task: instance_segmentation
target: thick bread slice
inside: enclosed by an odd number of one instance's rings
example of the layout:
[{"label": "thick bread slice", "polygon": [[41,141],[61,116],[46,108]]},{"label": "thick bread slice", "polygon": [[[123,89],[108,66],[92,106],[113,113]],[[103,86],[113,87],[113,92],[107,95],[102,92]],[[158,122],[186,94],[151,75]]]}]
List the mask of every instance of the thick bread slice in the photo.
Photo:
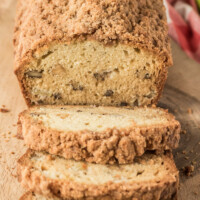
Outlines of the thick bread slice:
[{"label": "thick bread slice", "polygon": [[26,154],[20,158],[18,168],[19,182],[27,189],[36,193],[48,196],[54,195],[62,198],[71,199],[79,199],[81,200],[86,199],[91,200],[96,199],[101,200],[105,199],[116,200],[131,200],[135,198],[141,200],[150,200],[169,199],[176,196],[178,183],[178,172],[174,163],[172,157],[164,155],[158,156],[151,154],[144,154],[141,158],[137,158],[137,162],[133,164],[123,165],[103,165],[71,160],[67,160],[63,158],[42,152],[35,152],[29,149]]},{"label": "thick bread slice", "polygon": [[[20,199],[21,200],[64,200],[63,198],[59,198],[54,196],[55,197],[49,197],[43,196],[39,194],[36,194],[32,192],[27,192],[27,193],[23,195]],[[167,200],[177,200],[177,196],[176,195],[171,198]],[[133,199],[130,200],[140,200],[142,199],[135,198]],[[109,200],[109,198],[106,198],[106,197],[101,200]],[[70,200],[69,198],[66,200]],[[153,198],[152,200],[154,200]],[[161,198],[160,200],[162,200]]]},{"label": "thick bread slice", "polygon": [[176,196],[178,184],[178,172],[171,156],[169,155],[163,155],[159,156],[152,154],[146,154],[139,158],[137,160],[134,164],[122,165],[103,165],[71,160],[67,160],[63,158],[42,152],[36,152],[32,150],[28,150],[25,155],[20,158],[18,162],[18,170],[19,180],[25,188],[36,193],[48,196],[54,195],[62,198],[71,199],[79,199],[81,200],[86,199],[91,200],[96,199],[101,200],[105,199],[114,200],[131,200],[135,198],[141,200],[157,200],[161,199],[165,200]]},{"label": "thick bread slice", "polygon": [[83,160],[90,162],[105,164],[106,163],[113,164],[117,162],[121,164],[132,163],[135,157],[143,155],[148,150],[155,150],[160,151],[172,149],[177,147],[179,140],[180,126],[179,122],[174,119],[174,117],[165,110],[158,108],[137,108],[133,109],[109,107],[75,106],[45,106],[41,107],[34,107],[19,114],[18,133],[20,137],[23,137],[26,144],[31,149],[40,151],[42,150],[55,155],[59,155],[68,159]]}]

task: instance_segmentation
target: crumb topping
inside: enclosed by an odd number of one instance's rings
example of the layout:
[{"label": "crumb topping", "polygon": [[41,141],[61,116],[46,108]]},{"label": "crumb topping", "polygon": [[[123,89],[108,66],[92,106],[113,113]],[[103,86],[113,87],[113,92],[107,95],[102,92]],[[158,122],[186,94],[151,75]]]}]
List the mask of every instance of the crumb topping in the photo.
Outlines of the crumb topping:
[{"label": "crumb topping", "polygon": [[168,65],[172,65],[172,60],[170,50],[165,10],[162,0],[153,0],[149,1],[145,0],[80,0],[71,0],[65,1],[57,0],[53,1],[47,0],[40,0],[36,1],[32,0],[19,0],[17,16],[16,21],[14,41],[15,49],[16,67],[19,67],[23,61],[28,61],[34,56],[34,52],[42,47],[54,42],[68,42],[80,39],[78,40],[94,39],[105,44],[115,44],[118,42],[133,45],[138,48],[142,48],[155,53]]}]

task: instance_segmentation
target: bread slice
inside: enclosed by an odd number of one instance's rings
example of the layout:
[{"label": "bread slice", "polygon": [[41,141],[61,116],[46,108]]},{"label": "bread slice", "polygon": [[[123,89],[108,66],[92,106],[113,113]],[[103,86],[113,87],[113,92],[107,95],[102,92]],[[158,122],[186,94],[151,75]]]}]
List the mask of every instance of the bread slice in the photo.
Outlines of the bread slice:
[{"label": "bread slice", "polygon": [[137,160],[134,164],[122,165],[105,165],[89,163],[80,161],[68,160],[42,152],[36,152],[32,150],[28,150],[25,155],[20,158],[18,162],[18,170],[19,180],[24,187],[29,190],[48,197],[49,196],[54,195],[58,197],[69,199],[79,199],[81,200],[86,199],[91,200],[95,199],[100,200],[106,199],[113,200],[130,200],[134,199],[145,200],[160,200],[158,199],[166,200],[176,197],[178,184],[178,172],[171,156],[165,155],[158,156],[153,154],[146,154],[139,158]]},{"label": "bread slice", "polygon": [[43,150],[52,154],[63,156],[63,157],[68,159],[72,158],[76,160],[84,160],[90,162],[105,164],[106,163],[112,164],[116,162],[121,164],[132,163],[135,157],[143,155],[148,150],[155,150],[160,152],[162,151],[177,148],[180,136],[180,123],[174,119],[174,117],[165,110],[158,108],[135,108],[135,109],[111,107],[77,106],[44,106],[42,107],[34,107],[21,113],[19,116],[18,129],[18,135],[24,139],[26,145],[31,149],[40,151]]},{"label": "bread slice", "polygon": [[149,1],[139,0],[116,0],[112,1],[104,0],[94,0],[90,1],[86,0],[50,1],[18,0],[17,13],[14,38],[15,54],[15,72],[17,76],[25,98],[28,105],[49,104],[82,104],[114,106],[127,105],[131,106],[140,105],[148,105],[157,102],[162,90],[167,77],[168,67],[172,65],[172,60],[165,9],[162,0],[153,0]]}]

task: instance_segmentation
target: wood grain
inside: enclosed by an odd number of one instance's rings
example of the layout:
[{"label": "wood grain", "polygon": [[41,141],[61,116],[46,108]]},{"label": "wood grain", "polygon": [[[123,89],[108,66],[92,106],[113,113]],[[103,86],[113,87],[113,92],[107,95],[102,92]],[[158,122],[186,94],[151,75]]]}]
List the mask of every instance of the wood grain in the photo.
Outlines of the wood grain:
[{"label": "wood grain", "polygon": [[[187,133],[181,135],[180,147],[174,152],[175,160],[178,168],[180,169],[191,164],[192,161],[196,161],[194,174],[190,177],[186,177],[181,171],[180,176],[181,183],[180,185],[179,200],[200,200],[200,117],[200,65],[186,56],[184,52],[174,43],[172,43],[174,60],[174,67],[170,68],[169,77],[163,95],[159,104],[161,107],[168,108],[181,122],[183,129],[187,130]],[[14,22],[15,8],[15,0],[1,0],[0,3],[0,80],[0,108],[4,105],[11,111],[7,113],[0,113],[0,194],[0,200],[17,200],[22,194],[24,192],[17,181],[16,177],[16,160],[22,155],[25,150],[23,143],[15,138],[18,113],[27,108],[20,92],[16,78],[13,73],[13,58],[12,35]],[[192,113],[188,113],[188,108],[192,109]],[[185,150],[184,154],[181,152]]]}]

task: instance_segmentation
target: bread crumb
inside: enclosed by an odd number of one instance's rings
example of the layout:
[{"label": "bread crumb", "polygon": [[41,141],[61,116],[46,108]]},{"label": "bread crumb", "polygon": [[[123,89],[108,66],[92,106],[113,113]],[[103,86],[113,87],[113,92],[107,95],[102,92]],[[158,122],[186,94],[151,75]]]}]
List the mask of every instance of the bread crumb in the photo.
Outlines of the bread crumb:
[{"label": "bread crumb", "polygon": [[192,161],[191,164],[194,165],[198,163],[196,161]]},{"label": "bread crumb", "polygon": [[187,112],[189,113],[187,114],[192,114],[193,112],[191,108],[188,108]]},{"label": "bread crumb", "polygon": [[187,176],[191,176],[194,171],[194,166],[192,165],[190,165],[183,168],[183,173]]},{"label": "bread crumb", "polygon": [[192,192],[196,195],[199,194],[195,191],[196,192]]},{"label": "bread crumb", "polygon": [[187,133],[186,130],[182,130],[181,133],[182,134],[186,134]]},{"label": "bread crumb", "polygon": [[183,153],[185,156],[186,152],[187,151],[182,151],[182,155]]},{"label": "bread crumb", "polygon": [[15,154],[15,152],[11,152],[11,154]]},{"label": "bread crumb", "polygon": [[4,108],[7,106],[3,105],[1,106]]},{"label": "bread crumb", "polygon": [[5,108],[0,108],[0,112],[5,113],[9,112],[11,111]]}]

